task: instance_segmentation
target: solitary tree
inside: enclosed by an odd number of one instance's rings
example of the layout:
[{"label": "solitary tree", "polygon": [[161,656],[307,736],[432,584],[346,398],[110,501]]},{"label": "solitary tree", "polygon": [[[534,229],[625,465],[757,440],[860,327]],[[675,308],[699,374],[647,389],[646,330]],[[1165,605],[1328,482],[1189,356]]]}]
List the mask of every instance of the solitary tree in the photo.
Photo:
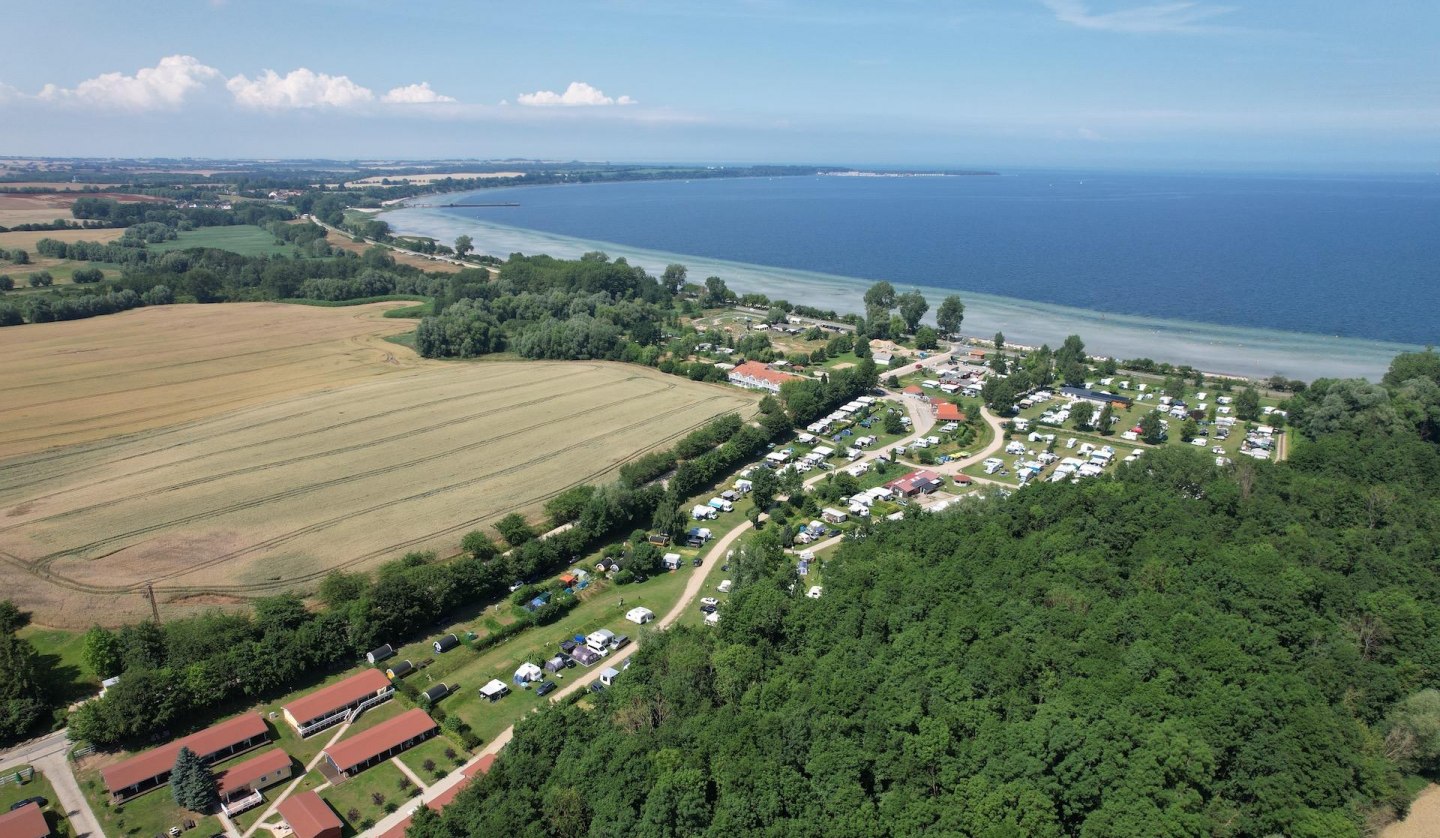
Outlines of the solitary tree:
[{"label": "solitary tree", "polygon": [[963,322],[964,312],[964,306],[958,295],[948,295],[942,301],[936,313],[936,320],[941,332],[947,335],[955,335],[959,333]]},{"label": "solitary tree", "polygon": [[938,348],[938,337],[934,329],[927,326],[920,326],[915,332],[915,344],[917,349],[926,350],[932,350]]},{"label": "solitary tree", "polygon": [[173,798],[177,805],[194,812],[209,812],[218,804],[218,794],[214,778],[196,754],[187,747],[182,747],[177,755],[170,781]]},{"label": "solitary tree", "polygon": [[751,496],[756,508],[762,511],[767,510],[773,502],[778,482],[773,471],[762,466],[756,470],[752,478],[752,485]]},{"label": "solitary tree", "polygon": [[455,239],[454,246],[454,251],[458,257],[463,258],[474,249],[472,237],[462,234]]},{"label": "solitary tree", "polygon": [[1165,439],[1165,430],[1158,412],[1150,411],[1143,416],[1139,423],[1142,440],[1150,444],[1158,444]]},{"label": "solitary tree", "polygon": [[6,291],[13,290],[14,286],[14,281],[9,275],[0,275],[0,291]]},{"label": "solitary tree", "polygon": [[497,522],[496,529],[511,547],[516,547],[534,538],[535,534],[522,515],[518,513],[510,513]]},{"label": "solitary tree", "polygon": [[1252,421],[1259,418],[1260,412],[1260,401],[1258,392],[1253,387],[1247,386],[1238,393],[1235,398],[1235,409],[1237,417],[1246,421]]},{"label": "solitary tree", "polygon": [[923,295],[917,289],[898,296],[897,301],[900,315],[904,322],[907,332],[913,334],[919,327],[920,321],[929,308],[928,303]]},{"label": "solitary tree", "polygon": [[1111,404],[1107,402],[1102,407],[1095,423],[1097,430],[1103,435],[1109,435],[1112,431],[1114,412]]},{"label": "solitary tree", "polygon": [[1005,345],[1005,337],[1002,332],[997,331],[993,339],[994,346],[997,351],[1003,350]]},{"label": "solitary tree", "polygon": [[29,274],[27,278],[28,283],[32,288],[47,287],[53,285],[53,276],[47,271],[37,271]]},{"label": "solitary tree", "polygon": [[669,264],[665,269],[662,275],[662,283],[672,296],[678,294],[683,288],[686,281],[688,271],[686,266],[682,264]]},{"label": "solitary tree", "polygon": [[1091,426],[1091,421],[1094,417],[1094,404],[1089,401],[1080,401],[1071,410],[1071,417],[1075,420],[1076,428],[1085,428]]}]

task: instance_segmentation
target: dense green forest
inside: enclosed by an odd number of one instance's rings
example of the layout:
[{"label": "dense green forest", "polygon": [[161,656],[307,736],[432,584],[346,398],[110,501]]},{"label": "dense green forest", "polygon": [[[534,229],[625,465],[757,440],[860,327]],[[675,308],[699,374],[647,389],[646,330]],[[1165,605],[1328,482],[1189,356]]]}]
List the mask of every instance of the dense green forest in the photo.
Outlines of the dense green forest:
[{"label": "dense green forest", "polygon": [[1201,453],[1156,450],[1110,479],[1034,486],[948,513],[881,525],[828,561],[822,599],[801,597],[790,562],[769,530],[760,533],[731,569],[738,587],[717,630],[674,630],[647,639],[626,676],[586,706],[555,707],[521,724],[494,768],[435,818],[420,818],[410,835],[732,835],[1209,836],[1216,835],[1357,836],[1405,808],[1402,773],[1436,770],[1440,751],[1440,609],[1440,454],[1429,437],[1440,401],[1440,361],[1427,353],[1399,358],[1383,385],[1321,381],[1296,399],[1294,425],[1308,436],[1284,465],[1244,462],[1220,471]]}]

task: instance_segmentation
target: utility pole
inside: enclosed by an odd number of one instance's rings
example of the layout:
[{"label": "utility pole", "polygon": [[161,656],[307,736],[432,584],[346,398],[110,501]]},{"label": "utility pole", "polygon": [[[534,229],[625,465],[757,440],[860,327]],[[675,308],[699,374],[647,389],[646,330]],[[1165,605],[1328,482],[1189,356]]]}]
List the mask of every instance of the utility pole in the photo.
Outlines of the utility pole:
[{"label": "utility pole", "polygon": [[149,600],[151,606],[154,623],[157,625],[161,624],[160,616],[158,610],[158,605],[154,593],[152,584],[147,581],[144,597]]}]

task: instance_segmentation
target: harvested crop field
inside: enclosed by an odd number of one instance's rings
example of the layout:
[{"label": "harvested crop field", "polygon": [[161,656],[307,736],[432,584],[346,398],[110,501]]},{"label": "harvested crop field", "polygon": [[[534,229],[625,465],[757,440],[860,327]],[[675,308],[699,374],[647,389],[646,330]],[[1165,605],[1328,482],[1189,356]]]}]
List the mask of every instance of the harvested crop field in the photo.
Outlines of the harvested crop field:
[{"label": "harvested crop field", "polygon": [[[510,512],[535,513],[551,496],[576,483],[603,479],[622,463],[727,411],[754,412],[755,396],[729,387],[696,383],[635,366],[595,362],[422,362],[399,368],[371,360],[382,375],[306,393],[277,394],[263,402],[176,425],[0,460],[0,557],[12,566],[8,595],[47,625],[77,626],[142,617],[150,608],[139,592],[152,582],[164,616],[293,588],[306,589],[332,568],[366,568],[415,548],[452,552],[465,531],[486,527]],[[192,385],[179,381],[122,389],[123,398],[170,403],[172,388]],[[264,367],[264,354],[216,358],[191,367],[199,374],[215,365],[227,376],[237,359]],[[353,309],[313,309],[345,322]],[[59,392],[68,385],[58,376],[51,386]]]}]

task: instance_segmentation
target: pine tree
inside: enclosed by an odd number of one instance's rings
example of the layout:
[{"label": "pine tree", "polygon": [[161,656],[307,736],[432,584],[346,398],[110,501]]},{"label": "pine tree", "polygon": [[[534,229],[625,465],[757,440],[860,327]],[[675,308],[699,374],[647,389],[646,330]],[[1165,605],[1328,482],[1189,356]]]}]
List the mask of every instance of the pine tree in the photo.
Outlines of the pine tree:
[{"label": "pine tree", "polygon": [[218,805],[218,794],[214,778],[196,754],[187,747],[181,747],[171,774],[170,782],[173,798],[179,806],[194,812],[209,812]]}]

